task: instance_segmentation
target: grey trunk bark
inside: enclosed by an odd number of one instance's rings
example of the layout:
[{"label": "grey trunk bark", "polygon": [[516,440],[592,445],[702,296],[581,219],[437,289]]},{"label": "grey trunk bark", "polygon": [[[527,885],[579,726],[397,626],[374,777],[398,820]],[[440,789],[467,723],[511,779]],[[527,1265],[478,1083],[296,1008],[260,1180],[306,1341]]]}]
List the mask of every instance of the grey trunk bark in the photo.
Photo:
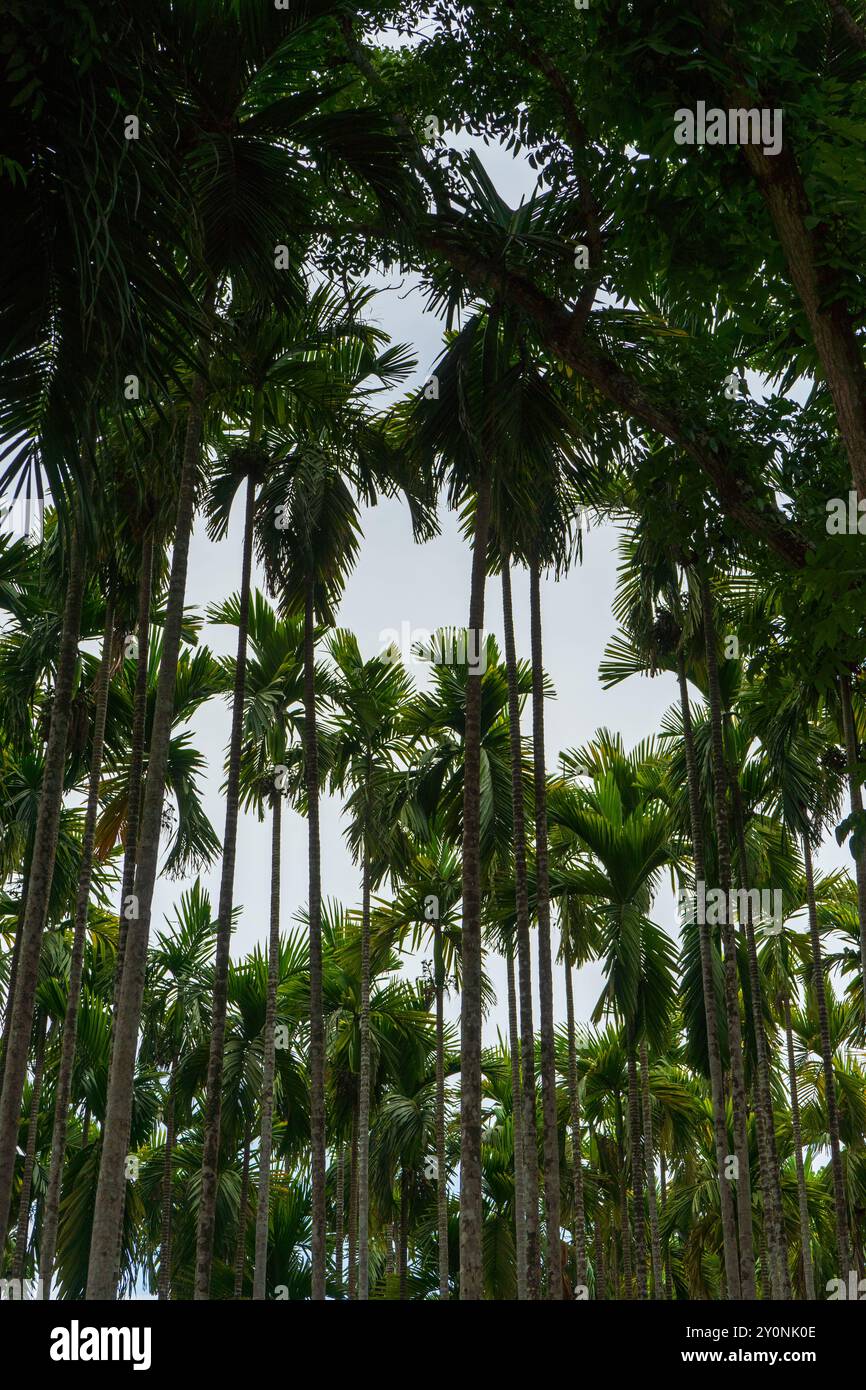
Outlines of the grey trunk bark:
[{"label": "grey trunk bark", "polygon": [[530,599],[532,690],[533,758],[535,799],[536,862],[540,1017],[544,1174],[544,1193],[547,1233],[547,1298],[560,1301],[563,1296],[561,1244],[559,1152],[556,1089],[555,1038],[549,885],[547,797],[544,733],[544,707],[540,579],[540,566],[534,561],[530,567]]},{"label": "grey trunk bark", "polygon": [[194,516],[205,389],[204,381],[199,377],[194,384],[188,415],[159,676],[157,686],[132,899],[125,906],[129,927],[114,1035],[100,1167],[93,1219],[86,1299],[109,1300],[116,1298],[118,1262],[126,1196],[125,1162],[130,1132],[133,1087],[140,1020],[145,981],[152,902],[158,864],[166,768],[174,711],[174,695],[181,638],[190,540]]},{"label": "grey trunk bark", "polygon": [[736,950],[736,935],[729,908],[731,881],[730,844],[721,700],[718,667],[717,639],[713,601],[708,578],[702,573],[700,583],[704,630],[710,722],[719,887],[725,904],[722,926],[724,952],[725,994],[734,1125],[734,1143],[737,1168],[736,1190],[740,1252],[740,1288],[743,1299],[753,1300],[756,1296],[750,1169],[747,1136],[747,1108],[739,998],[739,981]]},{"label": "grey trunk bark", "polygon": [[817,919],[812,856],[809,830],[802,835],[807,894],[807,905],[812,953],[812,967],[818,1011],[823,1073],[825,1084],[825,1097],[831,1153],[831,1172],[833,1181],[837,1250],[840,1261],[839,1277],[846,1281],[852,1265],[846,1190],[841,1155],[839,1120],[822,951]]},{"label": "grey trunk bark", "polygon": [[326,1206],[325,1067],[322,956],[321,891],[321,855],[320,851],[317,704],[315,677],[315,579],[311,573],[307,579],[305,603],[304,650],[304,743],[308,820],[310,1002],[310,1107],[312,1183],[311,1296],[313,1301],[325,1301],[326,1247]]},{"label": "grey trunk bark", "polygon": [[256,489],[254,478],[252,474],[248,477],[243,539],[242,570],[226,793],[226,808],[217,928],[212,1012],[196,1255],[195,1300],[209,1299],[215,1229],[222,1105],[222,1085],[233,908],[233,895],[239,810],[240,771],[244,717],[244,708]]},{"label": "grey trunk bark", "polygon": [[815,1301],[814,1269],[811,1250],[811,1232],[803,1157],[798,1085],[791,1018],[790,999],[786,992],[783,1001],[792,1125],[798,1189],[798,1206],[801,1242],[801,1249],[805,1296],[807,1301]]},{"label": "grey trunk bark", "polygon": [[67,739],[76,666],[85,577],[82,550],[77,538],[73,536],[52,707],[25,908],[20,931],[21,941],[14,998],[8,1006],[10,1023],[5,1058],[0,1115],[0,1253],[5,1248],[10,1211],[21,1104],[33,1026],[40,951],[54,870],[64,787]]},{"label": "grey trunk bark", "polygon": [[281,873],[281,818],[282,798],[279,790],[275,788],[272,799],[272,829],[269,952],[261,1105],[261,1132],[259,1150],[259,1173],[256,1218],[253,1301],[266,1299],[270,1179],[273,1134],[276,1011],[279,968],[280,891]]},{"label": "grey trunk bark", "polygon": [[[739,1261],[735,1211],[726,1172],[728,1137],[713,965],[713,946],[708,924],[697,923],[711,1088],[717,1171],[719,1184],[727,1297],[735,1300],[740,1297]],[[705,882],[705,857],[696,753],[684,659],[681,650],[677,656],[678,681],[683,725],[695,883]]]},{"label": "grey trunk bark", "polygon": [[[482,987],[480,815],[481,715],[481,671],[472,672],[467,664],[464,751],[462,898],[461,1101],[460,1300],[476,1301],[483,1298],[482,1239],[481,1104]],[[482,651],[487,547],[491,499],[490,475],[485,466],[479,484],[476,503],[469,609],[469,641],[477,644],[474,650]]]},{"label": "grey trunk bark", "polygon": [[526,1286],[528,1299],[537,1300],[540,1296],[539,1191],[535,1062],[527,868],[527,846],[524,808],[523,761],[520,720],[520,705],[509,555],[502,553],[502,588],[504,643],[508,699],[515,879],[516,932],[518,960],[517,976],[520,1036],[520,1058],[522,1089],[522,1126],[524,1161],[524,1202],[526,1245]]},{"label": "grey trunk bark", "polygon": [[87,930],[95,833],[111,670],[114,627],[114,603],[110,594],[107,601],[102,651],[95,698],[92,749],[77,891],[66,1008],[61,1036],[61,1052],[56,1087],[50,1164],[40,1245],[40,1258],[43,1298],[49,1299],[55,1258],[69,1110],[77,1036],[77,1028]]}]

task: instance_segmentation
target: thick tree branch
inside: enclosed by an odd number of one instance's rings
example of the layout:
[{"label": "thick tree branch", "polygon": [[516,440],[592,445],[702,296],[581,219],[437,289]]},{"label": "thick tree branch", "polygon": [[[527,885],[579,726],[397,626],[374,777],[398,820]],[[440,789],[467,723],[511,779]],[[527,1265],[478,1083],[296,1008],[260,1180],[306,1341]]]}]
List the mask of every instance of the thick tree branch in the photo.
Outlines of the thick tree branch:
[{"label": "thick tree branch", "polygon": [[560,107],[572,157],[580,207],[585,220],[591,273],[586,280],[573,311],[573,332],[577,338],[583,333],[603,277],[604,251],[603,212],[592,188],[587,169],[586,152],[590,144],[589,136],[575,101],[571,87],[553,59],[530,38],[527,28],[514,0],[508,0],[508,7],[516,22],[521,25],[522,37],[515,40],[523,57],[546,77]]},{"label": "thick tree branch", "polygon": [[[845,447],[854,485],[860,497],[866,497],[866,368],[851,312],[845,300],[840,276],[824,257],[825,243],[832,231],[823,221],[812,227],[814,215],[793,148],[785,142],[778,154],[769,157],[759,145],[745,144],[742,152],[765,202],[788,266],[791,282],[803,306],[817,353],[834,403],[840,436]],[[742,108],[772,105],[747,84],[733,48],[733,28],[729,11],[714,0],[701,7],[712,51],[723,59],[733,78],[727,93],[729,104]]]},{"label": "thick tree branch", "polygon": [[534,326],[540,341],[549,352],[597,388],[602,395],[625,414],[674,443],[698,464],[715,488],[723,512],[763,541],[790,566],[802,567],[809,548],[775,505],[766,500],[763,508],[751,484],[738,473],[733,456],[703,430],[690,426],[674,411],[655,402],[649,392],[598,347],[575,335],[572,315],[525,276],[461,245],[444,230],[434,229],[417,233],[421,246],[446,258],[479,292],[498,296],[521,311]]},{"label": "thick tree branch", "polygon": [[851,42],[862,51],[866,51],[866,30],[854,19],[843,0],[828,0],[829,8]]}]

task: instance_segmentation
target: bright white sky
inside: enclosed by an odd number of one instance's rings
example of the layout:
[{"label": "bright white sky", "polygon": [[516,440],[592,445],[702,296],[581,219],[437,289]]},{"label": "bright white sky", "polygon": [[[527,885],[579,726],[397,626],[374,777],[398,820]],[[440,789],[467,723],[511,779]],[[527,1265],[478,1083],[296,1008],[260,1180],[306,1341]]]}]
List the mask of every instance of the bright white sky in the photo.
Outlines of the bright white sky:
[{"label": "bright white sky", "polygon": [[[543,595],[545,664],[557,692],[546,713],[547,765],[553,766],[560,751],[587,741],[601,725],[620,731],[628,747],[658,731],[663,712],[677,699],[674,677],[636,678],[605,693],[598,680],[598,664],[615,626],[611,611],[616,575],[616,531],[606,526],[585,535],[584,563],[561,583],[545,582]],[[365,541],[337,618],[356,633],[365,657],[382,650],[384,629],[427,629],[467,623],[470,555],[452,514],[443,512],[441,536],[421,547],[413,542],[407,509],[392,500],[364,513]],[[243,909],[233,942],[235,956],[266,939],[269,905],[269,827],[246,815],[240,823],[234,900]],[[441,347],[442,322],[424,312],[422,293],[395,275],[385,280],[373,313],[394,340],[410,343],[418,359],[418,372],[409,386],[421,386]],[[242,516],[237,506],[227,538],[217,545],[208,540],[202,523],[196,527],[190,557],[187,602],[202,609],[237,589],[239,583]],[[353,906],[359,899],[359,877],[343,842],[340,803],[327,797],[322,804],[323,893]],[[197,743],[209,761],[205,806],[221,837],[225,808],[219,793],[229,726],[228,705],[212,701],[193,722]],[[290,810],[284,816],[282,888],[283,922],[287,927],[307,896],[306,823]],[[531,191],[534,176],[528,166],[501,149],[475,144],[501,194],[513,205]],[[587,1020],[602,987],[601,969],[591,964],[576,975],[575,1005],[578,1019]],[[487,967],[497,989],[497,1004],[486,1024],[486,1040],[494,1042],[497,1030],[508,1031],[504,963],[489,959]],[[529,652],[528,583],[520,572],[514,578],[517,643],[521,655]],[[185,885],[159,880],[152,928],[157,931]],[[502,640],[499,582],[488,584],[486,628]],[[665,885],[655,905],[655,918],[676,935],[674,896]],[[233,632],[208,626],[202,637],[217,653],[233,651]],[[831,843],[819,856],[823,867],[850,863],[850,857]],[[564,987],[559,969],[555,973],[557,1018],[565,1017]],[[218,899],[219,863],[204,877],[214,903]],[[450,1000],[450,1016],[459,1017],[459,1000]]]}]

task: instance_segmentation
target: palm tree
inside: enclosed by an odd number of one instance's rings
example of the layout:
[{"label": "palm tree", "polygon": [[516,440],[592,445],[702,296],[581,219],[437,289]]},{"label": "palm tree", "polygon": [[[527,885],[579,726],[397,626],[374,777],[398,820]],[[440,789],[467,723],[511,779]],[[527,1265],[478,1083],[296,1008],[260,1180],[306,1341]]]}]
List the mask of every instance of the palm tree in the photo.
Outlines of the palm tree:
[{"label": "palm tree", "polygon": [[[244,737],[241,753],[239,788],[242,805],[253,808],[261,819],[270,805],[272,824],[271,849],[271,883],[266,1016],[261,1097],[261,1129],[258,1154],[259,1175],[256,1220],[253,1298],[260,1301],[266,1294],[268,1225],[273,1133],[277,995],[280,973],[280,896],[282,805],[287,789],[297,794],[300,771],[297,757],[303,697],[303,625],[298,618],[279,619],[262,594],[256,591],[250,599],[248,623],[249,649],[246,659]],[[240,599],[233,599],[210,610],[211,621],[240,623]],[[233,663],[228,659],[224,664],[227,685],[234,687]]]},{"label": "palm tree", "polygon": [[227,762],[226,805],[213,1014],[202,1193],[200,1208],[198,1298],[207,1299],[213,1246],[220,1122],[221,1077],[239,799],[248,622],[257,489],[280,447],[280,435],[270,438],[267,431],[278,430],[286,417],[286,392],[292,392],[300,402],[328,389],[316,355],[351,331],[360,332],[354,323],[346,325],[338,320],[335,294],[322,287],[292,316],[256,307],[233,306],[229,330],[232,356],[224,385],[234,416],[247,417],[247,436],[227,435],[214,478],[209,506],[209,533],[216,541],[226,535],[233,496],[245,478],[247,488],[243,533],[237,645],[232,696],[231,730]]},{"label": "palm tree", "polygon": [[[185,354],[194,364],[188,399],[159,686],[139,836],[134,893],[138,926],[129,939],[119,1000],[106,1133],[102,1154],[88,1297],[112,1297],[117,1236],[121,1219],[130,1094],[153,891],[156,876],[171,703],[178,657],[191,530],[194,516],[207,391],[206,374],[220,326],[220,289],[226,282],[241,301],[247,295],[289,307],[299,298],[298,238],[285,239],[287,226],[297,226],[310,170],[300,170],[299,150],[309,152],[314,160],[345,161],[352,114],[320,117],[308,92],[286,98],[298,78],[298,46],[309,42],[304,27],[286,26],[276,10],[265,19],[244,9],[216,15],[175,9],[161,12],[159,30],[160,63],[180,100],[167,109],[190,134],[179,149],[187,215],[174,232],[184,250],[199,309],[196,347]],[[347,154],[355,173],[368,174],[383,199],[395,182],[395,173],[383,177],[377,160],[360,163]],[[285,74],[285,85],[275,97],[277,72]]]},{"label": "palm tree", "polygon": [[146,986],[142,1057],[168,1072],[163,1104],[165,1128],[161,1202],[158,1294],[161,1301],[171,1297],[174,1168],[176,1135],[182,1117],[180,1073],[192,1051],[200,1047],[207,1030],[207,994],[211,981],[215,931],[210,900],[197,879],[190,890],[182,894],[169,931],[158,934],[149,956],[149,974]]},{"label": "palm tree", "polygon": [[447,839],[433,834],[427,842],[413,843],[411,859],[400,865],[399,881],[390,901],[377,900],[374,910],[374,929],[377,934],[386,933],[402,946],[408,941],[413,952],[421,949],[425,938],[432,935],[432,976],[436,1023],[436,1049],[435,1180],[437,1184],[437,1250],[440,1300],[450,1299],[450,1281],[446,1137],[446,1031],[444,1017],[444,999],[448,980],[459,982],[460,907],[462,880],[459,852]]},{"label": "palm tree", "polygon": [[411,680],[400,662],[376,656],[365,663],[354,635],[343,630],[333,634],[327,648],[335,669],[332,697],[335,707],[332,749],[332,780],[337,789],[349,792],[346,809],[349,819],[347,837],[356,862],[360,860],[362,877],[360,1053],[358,1128],[358,1301],[367,1301],[369,1284],[369,1200],[370,1054],[369,1017],[370,970],[371,889],[377,887],[394,855],[390,845],[396,822],[395,801],[402,794],[403,779],[397,781],[397,769],[408,762],[410,748],[402,729],[402,713],[413,692]]},{"label": "palm tree", "polygon": [[40,1271],[43,1282],[43,1297],[49,1297],[56,1246],[63,1164],[65,1155],[68,1111],[71,1089],[91,882],[96,824],[110,681],[112,672],[114,636],[114,604],[110,591],[106,606],[105,626],[94,707],[91,761],[76,904],[73,944],[70,966],[66,1013],[63,1026],[60,1062],[56,1085],[51,1160],[40,1245]]},{"label": "palm tree", "polygon": [[[638,1298],[648,1297],[643,1205],[644,1177],[652,1168],[651,1134],[645,1130],[641,1147],[641,1110],[637,1070],[639,1045],[641,1039],[641,1072],[648,1085],[646,1040],[657,1046],[663,1041],[674,998],[674,953],[671,941],[648,917],[653,890],[662,866],[676,864],[679,855],[670,812],[655,790],[661,779],[660,759],[652,746],[642,746],[627,758],[620,741],[601,731],[589,747],[562,755],[563,766],[570,779],[592,778],[588,786],[554,788],[550,797],[550,823],[567,846],[569,839],[592,856],[585,868],[579,864],[568,873],[569,893],[591,894],[596,900],[607,985],[596,1007],[596,1019],[605,1008],[617,1014],[625,1026],[628,1085],[628,1126],[631,1149],[631,1174],[634,1197],[634,1240]],[[660,1271],[658,1257],[655,1266],[657,1297]],[[652,1218],[654,1207],[654,1184],[648,1207]],[[660,1246],[657,1230],[652,1232],[654,1246]]]}]

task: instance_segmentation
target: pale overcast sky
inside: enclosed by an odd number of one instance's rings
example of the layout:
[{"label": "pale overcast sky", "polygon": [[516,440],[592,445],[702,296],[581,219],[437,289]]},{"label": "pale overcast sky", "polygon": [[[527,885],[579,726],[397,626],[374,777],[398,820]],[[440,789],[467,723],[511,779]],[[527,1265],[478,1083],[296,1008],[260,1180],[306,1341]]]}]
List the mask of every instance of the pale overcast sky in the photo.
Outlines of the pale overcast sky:
[{"label": "pale overcast sky", "polygon": [[[604,692],[598,680],[598,664],[615,626],[611,611],[616,575],[616,531],[604,526],[585,535],[583,564],[561,582],[543,584],[544,660],[557,694],[546,711],[547,761],[552,768],[561,750],[587,741],[602,724],[621,733],[627,748],[658,731],[663,712],[678,698],[673,677],[637,678]],[[355,631],[365,657],[382,650],[384,629],[433,629],[446,625],[466,626],[471,555],[452,514],[443,511],[441,536],[422,546],[414,544],[406,507],[389,500],[364,512],[364,543],[339,611],[338,622]],[[232,946],[236,958],[268,935],[270,828],[250,816],[241,816],[234,901],[243,909]],[[394,340],[410,344],[419,360],[414,386],[424,381],[441,346],[442,322],[423,311],[423,296],[411,282],[395,275],[380,281],[385,287],[372,312]],[[190,555],[187,603],[202,608],[236,590],[239,584],[242,516],[237,505],[226,541],[210,543],[200,522],[196,527]],[[359,877],[344,845],[340,803],[324,797],[322,807],[323,894],[355,906],[359,899]],[[230,715],[226,703],[212,701],[193,721],[197,744],[210,763],[204,804],[221,837],[225,810],[219,793]],[[282,890],[283,923],[287,927],[307,896],[306,822],[289,809],[284,815]],[[501,194],[513,205],[532,189],[533,171],[500,149],[476,145]],[[601,988],[601,970],[592,964],[576,975],[575,1004],[578,1018],[587,1020]],[[496,1029],[508,1030],[504,963],[490,959],[487,967],[497,988],[497,1005],[487,1022],[486,1040],[495,1041]],[[528,583],[520,571],[514,577],[517,650],[526,657],[529,650]],[[185,884],[158,881],[152,930],[159,930]],[[499,582],[488,583],[486,628],[502,643]],[[657,899],[654,917],[676,935],[674,897],[666,886]],[[233,652],[233,632],[206,626],[202,637],[217,653]],[[850,864],[850,857],[832,843],[820,855],[822,866]],[[560,969],[555,972],[557,1018],[565,1017],[564,989]],[[217,903],[220,862],[203,879]],[[459,1017],[459,1000],[450,1000],[450,1016]]]}]

